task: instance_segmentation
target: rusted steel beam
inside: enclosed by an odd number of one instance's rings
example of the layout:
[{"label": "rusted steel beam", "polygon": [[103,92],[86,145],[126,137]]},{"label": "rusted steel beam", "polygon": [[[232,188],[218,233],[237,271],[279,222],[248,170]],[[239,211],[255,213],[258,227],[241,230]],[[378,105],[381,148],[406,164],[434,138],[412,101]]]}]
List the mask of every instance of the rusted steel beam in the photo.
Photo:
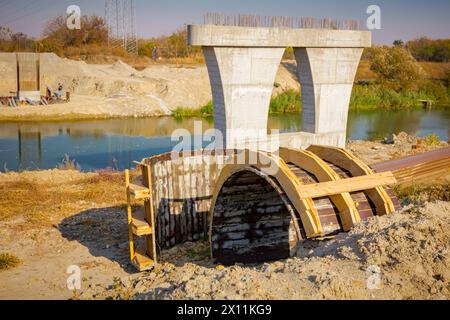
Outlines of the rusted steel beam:
[{"label": "rusted steel beam", "polygon": [[450,147],[447,147],[416,155],[403,157],[403,158],[385,161],[371,165],[372,169],[378,172],[392,171],[394,172],[398,170],[416,166],[419,165],[438,160],[444,160],[450,162]]},{"label": "rusted steel beam", "polygon": [[450,173],[450,147],[448,147],[417,155],[404,157],[402,158],[383,162],[372,165],[372,168],[377,172],[392,171],[398,181],[398,185],[405,186],[420,182],[427,181],[435,177],[445,175]]}]

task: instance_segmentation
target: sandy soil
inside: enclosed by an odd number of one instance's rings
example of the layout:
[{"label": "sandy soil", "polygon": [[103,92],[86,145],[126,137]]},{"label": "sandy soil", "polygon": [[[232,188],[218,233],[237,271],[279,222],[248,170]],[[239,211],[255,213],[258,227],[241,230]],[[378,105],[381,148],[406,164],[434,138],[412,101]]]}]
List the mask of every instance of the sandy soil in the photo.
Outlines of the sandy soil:
[{"label": "sandy soil", "polygon": [[[44,65],[48,66],[42,70],[43,77],[42,83],[54,88],[59,82],[63,83],[65,89],[71,92],[71,102],[46,106],[25,106],[18,108],[0,107],[0,120],[45,120],[130,117],[168,115],[178,107],[197,108],[206,104],[212,99],[208,74],[205,65],[192,66],[160,65],[153,65],[143,70],[139,71],[120,61],[110,65],[99,65],[59,58],[55,55],[51,54],[45,56],[46,61]],[[281,63],[276,79],[277,87],[274,86],[274,95],[288,89],[299,89],[299,84],[295,75],[295,65],[293,61]],[[9,92],[12,88],[13,79],[5,79],[0,84],[0,92]],[[0,60],[0,70],[10,70],[9,62]],[[3,72],[5,78],[14,76],[14,72]]]},{"label": "sandy soil", "polygon": [[[0,252],[13,253],[23,261],[18,267],[0,272],[0,299],[69,299],[220,299],[446,299],[450,299],[450,203],[448,199],[449,179],[445,180],[440,188],[444,188],[446,196],[430,202],[419,197],[408,197],[402,200],[403,208],[390,216],[376,217],[358,224],[351,232],[340,234],[334,238],[320,241],[308,241],[295,257],[279,261],[252,265],[237,264],[229,267],[214,264],[208,257],[209,248],[206,242],[188,243],[162,252],[161,263],[153,271],[138,273],[129,264],[123,181],[120,173],[82,173],[74,171],[49,170],[45,171],[0,174]],[[78,264],[82,273],[81,291],[67,290],[67,267]],[[384,150],[371,147],[383,147],[380,142],[371,142],[370,149],[385,154]],[[37,196],[41,205],[31,206]],[[366,144],[355,140],[353,146]]]},{"label": "sandy soil", "polygon": [[387,137],[383,140],[368,141],[362,140],[349,141],[346,147],[352,152],[366,163],[371,164],[410,155],[418,154],[449,146],[449,143],[444,141],[427,141],[427,139],[414,136],[400,131],[398,134],[393,134]]}]

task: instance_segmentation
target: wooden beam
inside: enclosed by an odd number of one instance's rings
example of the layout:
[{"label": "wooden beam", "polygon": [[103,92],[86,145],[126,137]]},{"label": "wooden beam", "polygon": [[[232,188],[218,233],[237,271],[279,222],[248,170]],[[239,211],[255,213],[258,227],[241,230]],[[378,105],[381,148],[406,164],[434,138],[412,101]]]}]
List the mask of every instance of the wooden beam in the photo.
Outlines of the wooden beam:
[{"label": "wooden beam", "polygon": [[[151,172],[150,165],[142,165],[141,167],[144,186],[148,189],[148,197],[144,200],[144,204],[145,220],[149,223],[152,230],[155,230],[155,219],[153,207],[152,186],[152,177]],[[156,264],[158,260],[157,257],[156,236],[156,232],[152,232],[152,233],[146,236],[146,253],[153,261]]]},{"label": "wooden beam", "polygon": [[336,181],[324,182],[315,184],[303,185],[298,190],[302,199],[309,198],[316,198],[326,196],[334,195],[342,193],[360,191],[374,188],[378,186],[391,185],[396,183],[396,180],[394,176],[391,172],[384,172],[364,176],[360,176]]},{"label": "wooden beam", "polygon": [[134,199],[138,200],[142,200],[146,199],[150,196],[149,193],[149,189],[145,186],[143,185],[141,181],[141,177],[138,178],[131,183],[129,183],[128,188],[130,194]]},{"label": "wooden beam", "polygon": [[[287,148],[279,148],[281,158],[286,162],[289,162],[313,174],[319,182],[336,181],[341,180],[340,176],[324,161],[313,153],[309,151],[299,149]],[[342,225],[344,231],[349,231],[353,225],[361,220],[359,213],[351,196],[347,191],[336,195],[331,195],[330,199],[334,204],[337,207]]]},{"label": "wooden beam", "polygon": [[[350,172],[353,177],[373,174],[373,170],[367,165],[365,163],[349,152],[343,149],[334,147],[314,145],[312,145],[306,149],[312,152],[324,160],[334,164],[339,167]],[[377,215],[382,215],[391,213],[395,211],[395,206],[390,197],[382,186],[378,186],[374,188],[365,190],[364,191],[367,196],[375,205]]]},{"label": "wooden beam", "polygon": [[143,208],[139,208],[138,210],[133,213],[132,221],[132,225],[133,233],[137,236],[145,236],[150,235],[153,231],[153,229],[148,222],[145,217],[145,209]]},{"label": "wooden beam", "polygon": [[135,253],[134,248],[134,242],[132,226],[132,215],[131,200],[129,187],[130,185],[130,178],[129,171],[127,168],[125,171],[126,197],[127,199],[127,220],[129,231],[129,242],[130,260],[133,261]]}]

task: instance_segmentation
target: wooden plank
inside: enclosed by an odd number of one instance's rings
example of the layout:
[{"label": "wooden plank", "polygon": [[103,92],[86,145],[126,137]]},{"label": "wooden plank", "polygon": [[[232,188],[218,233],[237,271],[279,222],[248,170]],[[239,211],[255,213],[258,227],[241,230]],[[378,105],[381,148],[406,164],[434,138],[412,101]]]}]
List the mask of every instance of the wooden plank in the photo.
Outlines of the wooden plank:
[{"label": "wooden plank", "polygon": [[[319,182],[336,181],[341,180],[340,176],[325,162],[313,153],[309,151],[299,149],[287,148],[279,148],[280,155],[286,162],[290,162],[313,174],[317,178]],[[361,220],[357,209],[352,198],[348,192],[332,195],[329,197],[338,210],[342,225],[344,231],[349,231],[353,226],[353,225]]]},{"label": "wooden plank", "polygon": [[[352,154],[343,149],[334,147],[314,145],[312,145],[306,149],[312,152],[320,157],[320,158],[348,171],[353,177],[358,176],[362,176],[372,174],[373,170],[363,162]],[[377,215],[382,215],[391,213],[395,211],[395,207],[391,199],[382,186],[378,186],[372,189],[363,190],[375,206]]]},{"label": "wooden plank", "polygon": [[130,183],[128,187],[130,195],[135,199],[138,200],[142,200],[146,199],[150,197],[150,193],[148,188],[142,184],[142,177],[140,177],[136,179],[131,183]]},{"label": "wooden plank", "polygon": [[391,185],[396,183],[396,180],[394,176],[391,172],[384,172],[365,176],[361,176],[335,181],[325,182],[314,184],[300,186],[298,189],[301,199],[316,198],[348,192],[352,192],[375,188],[377,186]]},{"label": "wooden plank", "polygon": [[131,226],[132,224],[133,233],[138,236],[150,235],[153,231],[153,229],[147,221],[145,217],[145,212],[144,208],[141,208],[137,210],[137,211],[133,213],[132,221]]},{"label": "wooden plank", "polygon": [[189,159],[188,157],[184,157],[181,162],[182,166],[182,173],[183,181],[182,186],[183,186],[182,190],[183,208],[185,212],[187,219],[187,240],[192,242],[193,238],[193,216],[191,211],[191,207],[189,203],[191,185],[190,176],[190,172]]},{"label": "wooden plank", "polygon": [[152,259],[147,255],[144,248],[137,248],[135,256],[133,260],[132,259],[132,263],[140,272],[145,271],[150,269],[153,268],[156,263],[157,262]]}]

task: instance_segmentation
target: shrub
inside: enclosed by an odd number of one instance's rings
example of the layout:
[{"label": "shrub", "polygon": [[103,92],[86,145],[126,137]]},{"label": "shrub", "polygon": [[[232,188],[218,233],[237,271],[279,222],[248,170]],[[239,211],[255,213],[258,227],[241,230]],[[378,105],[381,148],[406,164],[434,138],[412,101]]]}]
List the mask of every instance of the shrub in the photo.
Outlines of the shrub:
[{"label": "shrub", "polygon": [[438,39],[434,40],[424,37],[413,40],[407,42],[406,46],[414,57],[418,60],[425,61],[447,62],[450,61],[450,39]]},{"label": "shrub", "polygon": [[107,44],[108,38],[108,30],[104,19],[95,15],[89,16],[81,16],[81,29],[77,30],[69,30],[66,25],[65,17],[61,16],[51,19],[46,26],[43,33],[45,40],[53,42],[65,48],[73,46],[80,46],[81,44],[88,45],[96,44],[97,45],[103,45]]},{"label": "shrub", "polygon": [[1,253],[0,256],[0,270],[6,270],[18,266],[20,263],[21,262],[19,258],[18,258],[14,255],[7,253]]},{"label": "shrub", "polygon": [[392,47],[383,46],[374,48],[370,51],[369,58],[371,65],[370,69],[374,72],[377,77],[378,81],[384,85],[388,86],[397,90],[401,88],[411,88],[414,82],[424,77],[424,72],[421,67],[408,51],[403,48],[398,46]]},{"label": "shrub", "polygon": [[395,109],[419,106],[421,105],[419,99],[430,100],[443,104],[448,103],[449,99],[449,91],[443,84],[435,81],[426,80],[418,83],[416,89],[404,89],[398,90],[378,84],[370,85],[354,85],[350,101],[350,108],[354,109],[387,108]]},{"label": "shrub", "polygon": [[173,117],[177,119],[179,119],[191,117],[205,117],[212,116],[213,114],[213,103],[214,102],[210,101],[208,103],[199,109],[180,107],[176,108],[174,112],[173,113]]},{"label": "shrub", "polygon": [[423,141],[424,141],[424,144],[430,146],[435,146],[440,144],[440,140],[438,136],[435,134],[430,134],[426,136]]},{"label": "shrub", "polygon": [[292,90],[287,90],[277,95],[276,97],[272,98],[269,107],[269,113],[284,113],[299,112],[301,109],[301,92]]}]

